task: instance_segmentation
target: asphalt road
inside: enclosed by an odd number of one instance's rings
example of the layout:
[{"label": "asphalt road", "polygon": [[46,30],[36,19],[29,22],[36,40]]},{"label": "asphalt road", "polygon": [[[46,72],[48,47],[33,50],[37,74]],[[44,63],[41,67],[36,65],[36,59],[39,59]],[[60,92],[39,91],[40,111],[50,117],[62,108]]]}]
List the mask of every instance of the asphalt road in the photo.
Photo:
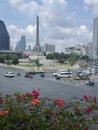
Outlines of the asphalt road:
[{"label": "asphalt road", "polygon": [[45,97],[47,96],[51,98],[58,98],[67,99],[71,97],[76,96],[80,98],[82,98],[84,94],[91,96],[97,96],[98,98],[98,83],[96,79],[95,84],[95,86],[91,87],[92,86],[88,86],[84,83],[87,81],[81,81],[77,82],[71,79],[70,80],[66,79],[65,81],[61,81],[57,80],[53,77],[52,73],[47,73],[45,74],[45,78],[40,77],[40,74],[37,74],[33,76],[33,79],[25,78],[24,76],[25,72],[21,72],[21,76],[17,76],[17,70],[13,70],[15,74],[15,77],[13,78],[4,77],[4,72],[7,72],[12,70],[4,69],[0,68],[0,91],[3,95],[8,94],[12,94],[16,92],[20,92],[22,93],[29,92],[31,93],[33,89],[38,90],[39,90],[40,94],[40,97]]},{"label": "asphalt road", "polygon": [[[87,81],[79,81],[77,82],[71,79],[66,79],[65,81],[61,81],[57,80],[54,78],[52,73],[47,73],[45,74],[45,78],[40,77],[40,75],[38,74],[34,75],[32,80],[24,77],[25,72],[21,72],[21,76],[17,76],[17,73],[20,71],[14,70],[4,69],[0,68],[0,92],[4,95],[8,94],[12,94],[16,92],[19,92],[24,93],[29,92],[31,93],[33,89],[38,90],[39,90],[40,94],[40,97],[46,97],[46,96],[54,99],[55,98],[60,98],[66,100],[71,97],[75,96],[76,97],[82,98],[84,94],[91,96],[97,96],[98,99],[98,78],[94,79],[95,81],[95,86],[91,87],[92,86],[88,86],[84,83]],[[4,77],[4,73],[9,71],[13,71],[15,73],[15,77],[13,78]],[[90,130],[98,130],[98,124],[91,127]]]}]

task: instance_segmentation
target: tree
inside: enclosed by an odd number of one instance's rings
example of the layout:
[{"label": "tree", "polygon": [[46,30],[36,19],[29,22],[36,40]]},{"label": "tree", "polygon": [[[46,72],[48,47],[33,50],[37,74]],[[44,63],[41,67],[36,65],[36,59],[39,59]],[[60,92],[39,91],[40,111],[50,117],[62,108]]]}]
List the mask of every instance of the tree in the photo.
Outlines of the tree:
[{"label": "tree", "polygon": [[13,56],[12,60],[12,64],[16,65],[19,64],[19,61],[17,56]]},{"label": "tree", "polygon": [[4,54],[5,60],[11,60],[12,59],[12,55],[6,54],[5,56]]},{"label": "tree", "polygon": [[79,57],[80,56],[75,53],[71,53],[69,56],[68,60],[71,65],[73,65],[77,60],[78,62]]},{"label": "tree", "polygon": [[83,60],[89,61],[89,59],[90,61],[89,56],[85,55],[80,58]]},{"label": "tree", "polygon": [[47,56],[46,54],[46,59],[54,59],[54,54],[48,54]]},{"label": "tree", "polygon": [[0,55],[0,63],[5,63],[4,56],[2,55]]},{"label": "tree", "polygon": [[54,59],[58,60],[59,59],[59,55],[61,55],[57,52],[55,52],[54,55]]}]

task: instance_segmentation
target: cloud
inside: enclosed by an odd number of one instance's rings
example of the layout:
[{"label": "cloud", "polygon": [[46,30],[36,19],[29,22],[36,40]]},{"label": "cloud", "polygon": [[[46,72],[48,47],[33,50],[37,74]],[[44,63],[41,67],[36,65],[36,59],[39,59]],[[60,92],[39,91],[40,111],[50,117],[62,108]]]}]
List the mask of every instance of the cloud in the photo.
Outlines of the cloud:
[{"label": "cloud", "polygon": [[98,0],[84,0],[84,3],[88,5],[93,5],[98,4]]},{"label": "cloud", "polygon": [[35,42],[34,44],[35,40],[35,31],[36,27],[31,25],[29,25],[24,29],[18,28],[14,25],[10,25],[9,27],[8,25],[8,29],[7,27],[10,37],[11,41],[11,45],[15,48],[15,46],[16,46],[18,41],[19,41],[21,36],[24,35],[26,36],[26,40],[27,46],[29,45],[34,46]]},{"label": "cloud", "polygon": [[[83,42],[87,41],[89,33],[88,29],[86,25],[80,25],[80,27],[75,27],[74,24],[76,18],[74,12],[69,12],[68,9],[68,1],[66,0],[9,0],[9,1],[13,7],[14,8],[15,8],[22,13],[26,14],[28,16],[27,19],[31,18],[32,16],[34,21],[36,21],[36,16],[39,15],[40,29],[40,43],[41,45],[45,43],[46,42],[50,44],[52,43],[56,45],[57,50],[60,49],[61,43],[62,43],[62,39],[63,37],[64,47],[75,45],[81,43],[85,43]],[[15,46],[16,44],[19,40],[21,35],[26,35],[27,45],[29,45],[34,46],[36,38],[36,23],[32,24],[34,25],[29,25],[23,29],[21,28],[16,27],[15,25],[10,25],[8,28],[8,30],[10,34],[11,39],[11,43]],[[86,7],[88,7],[95,3],[89,0],[84,0],[85,6]],[[35,20],[34,19],[35,17]]]},{"label": "cloud", "polygon": [[22,4],[23,4],[23,0],[9,0],[9,1],[13,7],[16,7]]},{"label": "cloud", "polygon": [[91,12],[92,15],[97,16],[98,14],[98,0],[84,0],[85,7],[84,5],[84,7],[85,11],[90,12]]},{"label": "cloud", "polygon": [[29,1],[23,0],[9,0],[10,4],[11,2],[12,7],[16,8],[18,10],[23,13],[27,14],[27,15],[31,16],[38,13],[39,7],[38,3],[37,2],[33,0],[34,1],[27,0]]},{"label": "cloud", "polygon": [[[80,41],[81,39],[82,43],[85,42],[85,39],[88,39],[86,40],[88,43],[89,33],[87,26],[83,25],[81,26],[78,28],[65,28],[67,29],[63,28],[65,29],[61,28],[58,28],[54,31],[58,32],[53,34],[55,35],[50,35],[51,39],[50,37],[47,41],[47,37],[46,39],[40,39],[40,43],[41,45],[48,42],[48,43],[52,44],[51,43],[56,45],[56,49],[57,51],[61,51],[62,49],[62,44],[63,42],[63,46],[64,48],[69,46],[73,46],[73,44],[76,45],[81,42]],[[24,35],[26,36],[26,40],[27,46],[28,48],[28,45],[31,45],[32,49],[34,47],[36,38],[36,26],[29,25],[24,29],[18,28],[14,25],[10,25],[8,28],[8,31],[10,35],[11,41],[11,45],[13,45],[14,49],[17,43],[20,39],[21,36]],[[61,35],[60,36],[60,37],[57,36]]]}]

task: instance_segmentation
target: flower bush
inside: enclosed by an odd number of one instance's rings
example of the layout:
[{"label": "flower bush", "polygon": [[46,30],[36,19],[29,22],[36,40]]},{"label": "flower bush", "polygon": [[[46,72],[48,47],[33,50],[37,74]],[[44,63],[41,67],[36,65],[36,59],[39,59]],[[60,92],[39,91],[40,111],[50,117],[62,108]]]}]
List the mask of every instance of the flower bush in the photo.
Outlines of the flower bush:
[{"label": "flower bush", "polygon": [[65,101],[61,99],[50,99],[46,97],[44,98],[39,98],[40,93],[38,91],[34,90],[33,89],[32,93],[28,93],[22,94],[18,92],[11,95],[8,94],[4,96],[3,97],[1,93],[0,96],[0,130],[89,130],[90,126],[93,124],[98,124],[98,119],[92,116],[93,111],[94,111],[98,110],[98,106],[97,99],[98,98],[85,95],[84,94],[83,99],[79,99],[75,97],[73,97]]}]

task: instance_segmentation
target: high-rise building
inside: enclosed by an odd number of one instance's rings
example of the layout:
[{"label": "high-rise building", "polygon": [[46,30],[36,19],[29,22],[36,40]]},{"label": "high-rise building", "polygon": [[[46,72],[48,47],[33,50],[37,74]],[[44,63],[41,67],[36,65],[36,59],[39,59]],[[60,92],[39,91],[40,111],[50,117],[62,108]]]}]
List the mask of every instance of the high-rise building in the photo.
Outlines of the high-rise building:
[{"label": "high-rise building", "polygon": [[31,51],[31,45],[29,45],[28,48],[29,51]]},{"label": "high-rise building", "polygon": [[26,48],[26,40],[25,36],[21,36],[20,40],[17,44],[16,48],[14,49],[17,51],[24,51]]},{"label": "high-rise building", "polygon": [[39,43],[39,16],[37,16],[37,20],[36,31],[36,45],[34,47],[33,51],[37,53],[40,53],[41,51],[41,47]]},{"label": "high-rise building", "polygon": [[55,51],[55,45],[49,44],[46,43],[45,46],[45,52],[48,53],[54,53]]},{"label": "high-rise building", "polygon": [[98,18],[97,16],[94,20],[93,25],[93,41],[91,46],[92,50],[92,51],[91,54],[92,52],[92,57],[91,58],[95,60],[98,60]]},{"label": "high-rise building", "polygon": [[86,55],[89,56],[90,59],[94,59],[91,57],[93,57],[91,51],[92,53],[92,45],[93,43],[92,42],[88,42],[86,45]]},{"label": "high-rise building", "polygon": [[10,50],[10,37],[5,25],[3,21],[0,20],[0,50]]}]

